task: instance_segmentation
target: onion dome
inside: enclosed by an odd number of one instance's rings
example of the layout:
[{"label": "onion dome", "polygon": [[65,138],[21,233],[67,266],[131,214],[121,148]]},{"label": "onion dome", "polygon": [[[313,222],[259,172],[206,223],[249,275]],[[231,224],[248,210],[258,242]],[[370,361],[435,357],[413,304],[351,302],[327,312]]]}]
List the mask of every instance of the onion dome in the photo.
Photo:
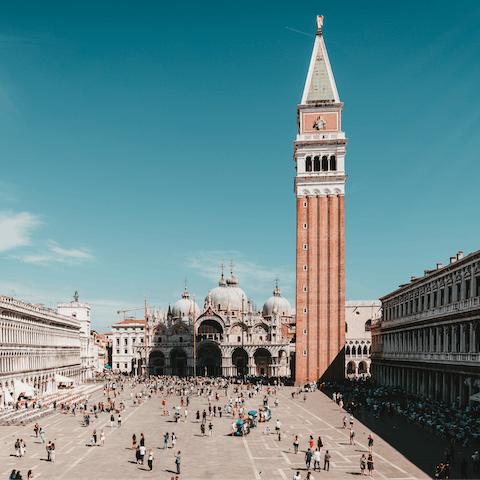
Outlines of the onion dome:
[{"label": "onion dome", "polygon": [[173,317],[176,318],[188,317],[194,309],[197,314],[201,311],[197,304],[191,299],[186,287],[185,286],[185,290],[182,295],[182,299],[178,300],[173,307],[172,312]]},{"label": "onion dome", "polygon": [[237,278],[233,275],[233,273],[232,271],[230,277],[228,277],[226,281],[227,285],[231,286],[235,286],[239,283]]},{"label": "onion dome", "polygon": [[263,308],[263,317],[270,317],[276,313],[282,317],[291,317],[292,313],[291,305],[286,299],[281,296],[281,292],[277,284],[272,296],[264,303]]},{"label": "onion dome", "polygon": [[235,285],[234,283],[227,285],[231,277],[225,282],[223,274],[219,282],[219,286],[211,290],[205,300],[208,303],[218,310],[223,311],[227,311],[228,308],[231,311],[242,311],[242,300],[243,302],[243,308],[246,310],[248,306],[248,300],[246,295],[242,289],[238,287],[238,281],[234,276]]}]

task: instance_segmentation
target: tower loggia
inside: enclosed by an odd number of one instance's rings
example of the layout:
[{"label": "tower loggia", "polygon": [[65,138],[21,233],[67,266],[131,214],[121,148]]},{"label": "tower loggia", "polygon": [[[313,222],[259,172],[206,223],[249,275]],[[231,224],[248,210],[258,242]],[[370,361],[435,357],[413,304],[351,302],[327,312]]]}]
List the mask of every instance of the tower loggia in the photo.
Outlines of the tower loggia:
[{"label": "tower loggia", "polygon": [[339,97],[326,49],[322,31],[323,17],[317,17],[317,29],[314,46],[301,103],[297,108],[298,133],[294,145],[294,160],[296,164],[295,191],[297,203],[296,320],[296,347],[295,378],[297,382],[335,379],[344,377],[345,311],[345,232],[344,228],[345,158],[347,139],[341,129],[341,117],[343,105]]}]

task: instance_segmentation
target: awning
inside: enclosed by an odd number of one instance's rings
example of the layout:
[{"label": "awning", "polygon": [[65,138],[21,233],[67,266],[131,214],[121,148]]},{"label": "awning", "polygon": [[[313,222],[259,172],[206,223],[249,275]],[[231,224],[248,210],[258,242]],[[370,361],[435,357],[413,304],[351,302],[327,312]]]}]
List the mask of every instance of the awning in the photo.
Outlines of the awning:
[{"label": "awning", "polygon": [[4,404],[9,404],[14,403],[14,400],[12,396],[9,392],[8,390],[4,390],[3,389],[2,394],[4,398]]},{"label": "awning", "polygon": [[480,391],[479,393],[475,394],[471,396],[470,395],[470,400],[480,402]]},{"label": "awning", "polygon": [[55,379],[57,383],[62,384],[73,384],[74,382],[74,380],[72,379],[59,374],[55,374]]},{"label": "awning", "polygon": [[107,365],[103,368],[106,369],[110,369],[113,368],[109,365]]},{"label": "awning", "polygon": [[33,397],[35,396],[35,392],[33,388],[29,385],[19,380],[14,379],[14,395],[13,395],[15,400],[19,398],[20,396],[29,397]]}]

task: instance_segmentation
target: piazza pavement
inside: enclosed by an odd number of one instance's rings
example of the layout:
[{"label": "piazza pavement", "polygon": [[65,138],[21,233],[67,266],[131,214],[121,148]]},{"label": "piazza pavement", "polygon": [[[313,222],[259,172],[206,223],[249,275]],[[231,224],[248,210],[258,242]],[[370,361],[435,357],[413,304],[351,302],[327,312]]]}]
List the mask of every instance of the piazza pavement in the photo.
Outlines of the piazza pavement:
[{"label": "piazza pavement", "polygon": [[[371,432],[374,436],[375,477],[385,479],[424,479],[431,478],[404,456],[355,419],[356,445],[350,445],[348,429],[342,429],[342,421],[346,412],[320,391],[309,393],[305,402],[302,394],[292,399],[293,386],[277,390],[279,407],[273,406],[274,396],[269,397],[273,418],[268,422],[262,423],[246,437],[233,437],[229,435],[232,416],[213,417],[213,437],[201,437],[200,426],[195,419],[196,410],[208,409],[208,398],[193,395],[188,410],[188,422],[173,422],[173,407],[180,404],[180,396],[166,396],[166,403],[171,416],[162,416],[162,395],[158,394],[135,406],[130,398],[130,389],[127,385],[119,398],[124,398],[128,407],[122,414],[122,426],[110,428],[110,413],[100,413],[98,422],[85,427],[81,415],[57,413],[44,417],[40,425],[45,429],[45,442],[52,441],[56,444],[56,462],[46,462],[46,445],[34,436],[33,423],[22,427],[0,426],[0,440],[3,445],[0,454],[0,479],[7,479],[12,469],[19,470],[25,480],[30,469],[34,471],[35,479],[56,480],[93,480],[170,479],[177,476],[173,449],[163,450],[163,433],[173,431],[177,437],[176,451],[180,449],[182,456],[180,479],[252,479],[291,480],[298,470],[303,480],[307,474],[304,458],[310,435],[316,440],[320,435],[323,441],[322,462],[326,449],[331,453],[330,471],[312,472],[315,479],[342,479],[360,476],[359,464],[362,453],[368,455],[367,438]],[[147,450],[152,448],[154,453],[153,472],[145,465],[136,464],[132,443],[134,432],[138,438],[144,432]],[[94,427],[99,435],[102,427],[106,434],[105,447],[91,446],[90,441]],[[246,410],[257,410],[263,403],[265,387],[260,394],[246,401]],[[22,458],[15,458],[14,442],[18,438],[25,439],[28,453]],[[89,399],[89,405],[107,400],[100,389]],[[281,423],[282,441],[276,434],[266,434],[266,426],[273,432],[277,418]],[[294,455],[293,442],[295,434],[299,436],[300,452]],[[226,408],[229,399],[221,394],[220,401],[211,402]],[[234,396],[232,386],[227,394]]]}]

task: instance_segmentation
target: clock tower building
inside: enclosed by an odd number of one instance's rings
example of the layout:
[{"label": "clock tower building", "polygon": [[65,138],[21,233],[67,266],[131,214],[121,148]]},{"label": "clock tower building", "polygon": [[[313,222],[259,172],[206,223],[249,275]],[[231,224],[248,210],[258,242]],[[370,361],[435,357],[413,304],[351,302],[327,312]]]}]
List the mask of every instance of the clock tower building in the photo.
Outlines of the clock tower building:
[{"label": "clock tower building", "polygon": [[296,344],[295,377],[296,382],[339,379],[344,377],[345,315],[345,232],[344,228],[345,160],[347,140],[341,128],[341,116],[344,104],[340,101],[326,49],[322,31],[323,17],[317,17],[317,29],[314,46],[301,103],[297,109],[298,134],[294,143],[294,160],[296,164],[295,191],[297,206],[296,300]]}]

